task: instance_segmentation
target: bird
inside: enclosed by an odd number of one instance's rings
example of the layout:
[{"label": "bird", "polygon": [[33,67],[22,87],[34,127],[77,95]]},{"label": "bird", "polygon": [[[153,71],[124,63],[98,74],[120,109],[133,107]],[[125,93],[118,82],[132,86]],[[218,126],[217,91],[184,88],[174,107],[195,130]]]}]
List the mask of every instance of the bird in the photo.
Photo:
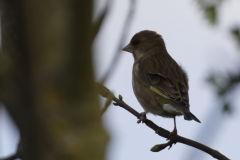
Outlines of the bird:
[{"label": "bird", "polygon": [[144,30],[135,34],[130,41],[131,42],[122,49],[122,50],[133,54],[134,62],[132,70],[132,85],[134,93],[138,101],[145,111],[141,114],[146,117],[146,113],[150,113],[166,118],[174,118],[174,130],[169,134],[177,134],[176,120],[176,116],[180,116],[183,115],[185,120],[194,120],[197,122],[201,123],[199,119],[194,115],[190,111],[189,99],[188,92],[189,88],[188,81],[188,77],[186,71],[171,57],[166,48],[166,46],[162,36],[154,31],[148,30]]}]

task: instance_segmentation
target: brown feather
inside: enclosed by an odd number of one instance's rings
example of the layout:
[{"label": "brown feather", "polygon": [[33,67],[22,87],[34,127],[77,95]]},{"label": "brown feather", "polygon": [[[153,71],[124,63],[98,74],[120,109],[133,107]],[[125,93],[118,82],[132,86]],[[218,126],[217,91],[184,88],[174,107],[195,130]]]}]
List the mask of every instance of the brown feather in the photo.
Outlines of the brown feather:
[{"label": "brown feather", "polygon": [[189,90],[187,74],[168,53],[165,45],[164,41],[160,35],[153,31],[144,30],[134,35],[129,44],[122,49],[133,54],[134,60],[133,70],[132,72],[133,76],[132,81],[134,93],[145,111],[165,117],[174,117],[177,115],[184,115],[186,120],[194,120],[200,122],[189,110],[189,103],[188,90]]}]

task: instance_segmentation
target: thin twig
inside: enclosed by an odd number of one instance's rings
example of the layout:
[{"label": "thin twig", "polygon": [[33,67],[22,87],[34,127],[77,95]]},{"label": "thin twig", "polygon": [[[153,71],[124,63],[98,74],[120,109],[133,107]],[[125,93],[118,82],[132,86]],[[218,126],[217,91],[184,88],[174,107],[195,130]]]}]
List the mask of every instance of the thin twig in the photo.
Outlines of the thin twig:
[{"label": "thin twig", "polygon": [[[213,157],[220,160],[229,160],[228,158],[216,150],[212,149],[209,147],[197,142],[183,137],[178,135],[170,136],[170,132],[160,127],[150,120],[146,119],[144,122],[147,126],[155,131],[158,135],[168,139],[170,139],[170,141],[168,143],[159,145],[152,148],[154,152],[155,151],[159,151],[165,148],[168,146],[171,148],[172,144],[174,144],[178,142],[184,144],[188,145],[203,151],[207,153]],[[142,115],[128,105],[123,101],[121,99],[117,98],[111,93],[108,93],[111,91],[100,83],[96,83],[98,88],[99,94],[103,97],[108,98],[108,95],[112,95],[113,96],[113,100],[115,103],[115,105],[119,106],[125,109],[131,113],[139,119],[141,116]],[[154,150],[153,148],[155,147],[160,150]]]},{"label": "thin twig", "polygon": [[131,3],[130,4],[129,10],[125,21],[121,35],[121,37],[117,48],[116,49],[114,56],[109,67],[108,68],[108,69],[103,77],[101,81],[102,84],[104,84],[108,78],[112,73],[117,65],[117,63],[119,59],[121,54],[120,55],[121,50],[123,47],[126,37],[128,34],[129,28],[130,30],[131,22],[132,22],[135,11],[136,5],[136,0],[130,0]]},{"label": "thin twig", "polygon": [[107,0],[105,7],[100,15],[93,23],[92,39],[92,41],[93,41],[97,34],[98,34],[103,22],[107,16],[109,12],[110,8],[112,8],[112,4],[114,3],[114,0]]}]

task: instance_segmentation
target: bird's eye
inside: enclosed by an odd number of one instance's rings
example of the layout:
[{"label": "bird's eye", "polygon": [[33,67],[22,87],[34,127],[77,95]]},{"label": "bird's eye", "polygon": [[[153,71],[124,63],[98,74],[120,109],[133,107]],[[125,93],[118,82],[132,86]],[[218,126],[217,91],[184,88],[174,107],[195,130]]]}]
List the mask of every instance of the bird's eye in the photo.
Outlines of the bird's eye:
[{"label": "bird's eye", "polygon": [[133,45],[138,45],[139,43],[139,41],[135,40],[134,42],[133,40]]}]

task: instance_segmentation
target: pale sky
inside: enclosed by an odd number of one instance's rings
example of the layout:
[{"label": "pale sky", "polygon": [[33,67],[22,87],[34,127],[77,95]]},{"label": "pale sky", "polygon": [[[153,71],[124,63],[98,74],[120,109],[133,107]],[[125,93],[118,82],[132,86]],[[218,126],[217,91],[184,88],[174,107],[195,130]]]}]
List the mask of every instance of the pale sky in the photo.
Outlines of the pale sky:
[{"label": "pale sky", "polygon": [[[198,141],[224,154],[231,159],[240,159],[240,154],[237,145],[240,141],[238,137],[240,131],[240,127],[237,123],[240,121],[239,110],[240,101],[236,100],[234,103],[236,107],[232,116],[222,115],[217,97],[213,93],[213,89],[205,81],[206,78],[210,71],[219,71],[224,73],[228,70],[237,70],[233,68],[239,65],[240,56],[237,51],[236,46],[227,32],[229,27],[240,22],[240,2],[236,0],[225,2],[220,9],[220,20],[218,26],[210,26],[205,19],[196,2],[191,0],[183,1],[163,0],[159,1],[153,0],[138,0],[135,17],[125,44],[128,44],[132,36],[139,31],[147,29],[156,31],[164,38],[168,52],[187,71],[189,78],[190,91],[189,91],[191,110],[201,121],[201,124],[191,121],[186,121],[181,117],[177,117],[177,127],[179,135]],[[109,145],[107,160],[130,160],[135,159],[142,160],[149,159],[154,160],[160,159],[183,160],[190,159],[209,160],[213,158],[207,154],[185,145],[181,144],[176,144],[169,150],[166,149],[157,153],[150,152],[150,148],[156,144],[165,143],[165,139],[156,135],[154,132],[143,124],[136,124],[137,119],[131,114],[119,107],[111,106],[104,116],[104,122],[107,129],[112,138]],[[97,71],[97,77],[100,78],[106,70],[110,62],[118,42],[129,5],[129,0],[115,0],[112,8],[95,43],[95,59]],[[122,94],[124,101],[141,113],[143,110],[133,94],[131,83],[131,77],[133,58],[131,54],[126,52],[121,52],[121,58],[115,71],[106,86],[117,95]],[[160,126],[172,132],[173,127],[173,120],[148,114],[147,117]]]},{"label": "pale sky", "polygon": [[[239,64],[240,56],[236,46],[227,31],[234,24],[240,25],[240,1],[236,0],[226,1],[220,9],[220,20],[218,26],[210,26],[204,17],[198,6],[194,0],[179,1],[167,0],[137,0],[137,6],[135,16],[125,43],[128,44],[132,36],[139,31],[147,29],[153,30],[162,35],[165,41],[168,52],[188,73],[190,90],[189,93],[190,99],[191,111],[203,123],[199,124],[194,121],[185,121],[183,117],[177,117],[177,124],[178,134],[187,138],[197,141],[217,150],[231,159],[240,159],[239,147],[237,146],[240,142],[240,127],[238,123],[240,122],[240,100],[236,98],[240,91],[235,94],[234,109],[234,114],[230,116],[222,114],[219,110],[219,100],[215,96],[211,87],[205,81],[206,78],[210,71],[219,71],[224,73],[229,70],[235,70]],[[111,106],[107,111],[103,117],[104,125],[111,137],[106,155],[106,160],[134,160],[132,159],[144,160],[148,159],[155,160],[163,159],[180,160],[196,159],[201,160],[212,160],[213,158],[205,153],[179,143],[173,146],[170,150],[166,149],[160,152],[155,153],[150,151],[150,148],[156,144],[165,143],[165,139],[157,135],[150,129],[143,124],[137,124],[137,119],[132,115],[120,107]],[[126,15],[129,5],[129,0],[115,0],[109,13],[93,46],[95,51],[94,58],[97,80],[101,77],[107,69],[119,40]],[[111,76],[106,85],[116,95],[121,94],[124,101],[139,112],[144,111],[134,96],[131,83],[131,77],[133,58],[131,54],[126,52],[121,52],[121,57],[115,71]],[[0,157],[8,155],[15,152],[18,136],[15,129],[11,127],[12,123],[6,115],[6,111],[0,107]],[[160,126],[170,131],[173,129],[173,120],[149,114],[146,116]],[[98,14],[107,0],[99,0],[96,6],[96,14]]]}]

